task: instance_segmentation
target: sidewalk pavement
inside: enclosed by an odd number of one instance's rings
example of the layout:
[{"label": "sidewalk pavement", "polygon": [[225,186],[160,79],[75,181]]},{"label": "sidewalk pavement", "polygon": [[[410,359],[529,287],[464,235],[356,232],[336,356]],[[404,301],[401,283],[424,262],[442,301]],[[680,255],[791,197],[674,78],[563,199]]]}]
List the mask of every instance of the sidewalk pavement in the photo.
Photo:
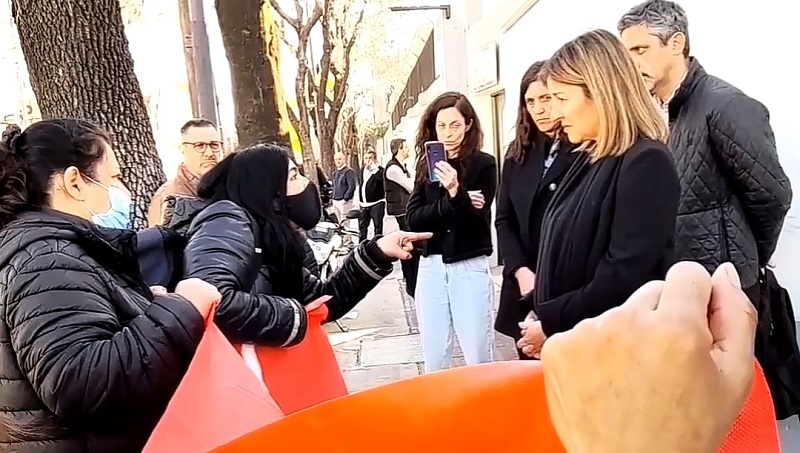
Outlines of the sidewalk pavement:
[{"label": "sidewalk pavement", "polygon": [[[422,374],[423,368],[418,326],[412,299],[405,294],[399,264],[393,273],[379,284],[354,310],[357,315],[356,319],[342,319],[343,323],[351,329],[347,332],[342,332],[332,323],[327,328],[349,390],[354,392]],[[516,359],[516,351],[510,338],[496,334],[495,347],[495,360]],[[456,342],[453,364],[458,367],[464,365],[464,358]],[[498,296],[500,280],[499,268],[493,274]]]}]

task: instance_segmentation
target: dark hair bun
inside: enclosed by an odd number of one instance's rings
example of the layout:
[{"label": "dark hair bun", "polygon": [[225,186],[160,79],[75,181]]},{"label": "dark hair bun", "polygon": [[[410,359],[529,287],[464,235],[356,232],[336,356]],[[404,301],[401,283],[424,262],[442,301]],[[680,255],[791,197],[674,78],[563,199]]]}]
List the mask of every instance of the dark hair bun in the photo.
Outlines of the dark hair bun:
[{"label": "dark hair bun", "polygon": [[10,124],[3,133],[0,143],[0,228],[4,227],[26,208],[28,192],[26,182],[26,175],[16,155],[17,151],[15,142],[21,133],[20,127]]},{"label": "dark hair bun", "polygon": [[2,134],[2,140],[0,143],[8,152],[14,152],[14,142],[17,137],[21,135],[21,127],[12,124],[7,126],[5,130]]}]

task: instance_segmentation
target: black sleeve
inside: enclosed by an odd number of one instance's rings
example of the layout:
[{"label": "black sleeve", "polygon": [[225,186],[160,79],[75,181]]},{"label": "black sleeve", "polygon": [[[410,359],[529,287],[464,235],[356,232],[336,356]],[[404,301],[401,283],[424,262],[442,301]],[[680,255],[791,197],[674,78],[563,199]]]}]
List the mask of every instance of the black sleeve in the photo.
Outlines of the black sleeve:
[{"label": "black sleeve", "polygon": [[472,219],[477,218],[482,219],[490,211],[495,198],[497,187],[497,170],[496,163],[493,157],[481,152],[479,159],[488,161],[482,164],[477,177],[478,182],[476,188],[471,190],[480,190],[484,197],[485,203],[481,209],[476,209],[472,204],[467,192],[468,190],[463,184],[459,184],[459,188],[456,194],[453,198],[446,196],[447,204],[446,210],[452,211],[457,222],[460,219]]},{"label": "black sleeve", "polygon": [[378,246],[376,238],[362,243],[346,258],[342,264],[327,281],[323,282],[313,275],[305,273],[304,303],[309,303],[321,296],[326,295],[333,296],[328,303],[329,312],[328,321],[333,321],[342,317],[366,296],[381,280],[392,272],[393,268],[392,264],[394,260],[385,255]]},{"label": "black sleeve", "polygon": [[760,266],[766,266],[775,250],[784,220],[791,205],[792,195],[791,184],[779,161],[774,134],[769,121],[769,113],[764,105],[740,93],[731,97],[727,104],[713,113],[709,120],[710,139],[733,192],[742,204],[746,218],[756,239]]},{"label": "black sleeve", "polygon": [[119,319],[113,301],[108,300],[107,284],[86,261],[62,252],[51,251],[38,254],[21,266],[7,288],[5,317],[18,363],[41,400],[55,415],[74,424],[83,425],[94,420],[124,416],[127,420],[139,413],[151,413],[153,406],[166,405],[180,382],[205,331],[205,323],[202,317],[188,301],[175,295],[157,297],[145,312],[123,325]]},{"label": "black sleeve", "polygon": [[665,251],[674,238],[680,191],[680,185],[674,161],[664,148],[653,147],[642,150],[634,155],[626,156],[619,174],[608,249],[599,263],[592,280],[581,288],[540,304],[536,310],[546,336],[569,330],[582,320],[597,316],[622,303],[643,284],[651,280],[660,269],[665,259]]},{"label": "black sleeve", "polygon": [[502,252],[502,258],[504,265],[504,274],[508,279],[518,269],[526,264],[526,258],[523,251],[522,241],[520,237],[520,228],[516,213],[511,202],[510,191],[510,175],[513,163],[507,162],[503,169],[499,192],[495,223],[497,234],[498,247]]},{"label": "black sleeve", "polygon": [[307,314],[301,303],[296,300],[264,294],[251,294],[250,290],[260,263],[260,256],[256,251],[254,235],[247,214],[236,204],[229,202],[218,202],[202,212],[194,219],[189,235],[189,240],[184,253],[184,272],[187,278],[199,278],[216,286],[222,295],[222,300],[216,312],[215,321],[222,332],[234,343],[252,343],[268,346],[289,346],[299,343],[304,338],[307,326]]},{"label": "black sleeve", "polygon": [[427,182],[423,180],[415,183],[414,189],[410,195],[406,208],[406,220],[410,231],[419,232],[426,232],[435,231],[442,227],[442,222],[449,222],[452,218],[452,211],[449,207],[446,194],[442,194],[438,199],[431,201],[427,199],[426,192]]}]

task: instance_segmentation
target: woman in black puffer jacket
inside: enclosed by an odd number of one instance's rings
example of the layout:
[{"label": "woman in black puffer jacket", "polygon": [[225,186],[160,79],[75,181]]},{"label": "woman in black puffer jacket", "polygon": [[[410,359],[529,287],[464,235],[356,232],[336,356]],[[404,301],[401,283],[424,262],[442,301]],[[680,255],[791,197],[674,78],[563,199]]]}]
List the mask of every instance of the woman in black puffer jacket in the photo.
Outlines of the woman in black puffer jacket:
[{"label": "woman in black puffer jacket", "polygon": [[[315,186],[301,174],[288,150],[278,145],[258,144],[231,154],[201,179],[197,194],[206,201],[201,211],[177,205],[173,213],[167,213],[167,226],[188,225],[188,243],[184,251],[184,276],[200,278],[216,286],[222,294],[222,300],[216,312],[215,322],[232,342],[274,346],[292,346],[303,340],[307,326],[305,305],[323,295],[330,295],[328,321],[337,320],[349,311],[391,271],[394,260],[409,258],[415,240],[427,239],[430,234],[398,232],[361,243],[327,282],[321,281],[304,267],[305,239],[300,231],[312,228],[321,218],[320,198]],[[179,199],[175,202],[197,205],[193,200]]]},{"label": "woman in black puffer jacket", "polygon": [[75,120],[47,120],[36,123],[23,132],[11,130],[0,145],[0,453],[140,453],[185,372],[204,331],[205,321],[220,294],[210,285],[197,281],[179,283],[175,295],[154,295],[141,278],[135,251],[135,235],[132,231],[105,228],[124,227],[130,218],[131,196],[120,180],[120,170],[108,134],[88,122]]}]

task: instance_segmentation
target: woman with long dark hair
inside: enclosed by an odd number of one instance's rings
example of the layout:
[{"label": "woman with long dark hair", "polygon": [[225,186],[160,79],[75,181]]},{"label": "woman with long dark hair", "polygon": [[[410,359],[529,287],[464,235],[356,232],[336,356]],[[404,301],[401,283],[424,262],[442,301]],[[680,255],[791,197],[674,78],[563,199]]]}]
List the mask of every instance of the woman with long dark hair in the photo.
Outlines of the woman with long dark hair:
[{"label": "woman with long dark hair", "polygon": [[[515,139],[509,146],[502,174],[495,222],[500,256],[504,265],[499,307],[495,324],[497,331],[513,338],[517,341],[521,338],[520,324],[533,309],[530,293],[535,290],[535,273],[541,226],[545,211],[575,155],[569,142],[559,135],[560,127],[559,122],[550,119],[551,97],[543,76],[544,61],[539,61],[530,66],[523,76],[520,85]],[[517,349],[520,359],[530,358]]]},{"label": "woman with long dark hair", "polygon": [[121,178],[121,170],[111,146],[113,137],[96,125],[82,120],[56,119],[37,122],[25,130],[9,128],[0,144],[0,452],[140,453],[186,371],[205,330],[205,321],[221,295],[210,285],[198,280],[178,282],[174,295],[152,292],[142,279],[135,254],[136,237],[132,231],[112,228],[126,224],[131,216],[131,197]]},{"label": "woman with long dark hair", "polygon": [[[426,373],[450,367],[453,349],[453,335],[455,331],[467,364],[493,361],[493,335],[492,326],[494,289],[487,258],[492,252],[490,211],[497,185],[496,162],[492,156],[481,151],[483,135],[479,119],[467,98],[461,93],[449,92],[441,95],[430,104],[422,116],[415,141],[417,157],[416,183],[406,209],[407,222],[411,231],[433,231],[433,237],[425,244],[419,266],[415,297]],[[431,182],[424,144],[429,141],[444,142],[447,160],[438,162],[433,170],[438,180]]]},{"label": "woman with long dark hair", "polygon": [[427,238],[431,235],[399,232],[362,242],[328,281],[322,282],[303,266],[304,240],[300,230],[313,228],[321,216],[321,204],[317,188],[303,176],[286,148],[278,145],[257,144],[230,154],[201,179],[197,193],[206,205],[200,210],[174,208],[177,215],[168,215],[170,225],[187,224],[186,217],[192,217],[187,234],[189,239],[184,251],[184,276],[201,278],[215,285],[222,294],[222,301],[217,309],[215,321],[228,338],[236,343],[251,343],[268,346],[289,346],[299,343],[305,336],[307,321],[304,305],[323,295],[333,296],[328,304],[330,321],[337,320],[348,312],[391,271],[394,260],[409,258],[415,240]]}]

